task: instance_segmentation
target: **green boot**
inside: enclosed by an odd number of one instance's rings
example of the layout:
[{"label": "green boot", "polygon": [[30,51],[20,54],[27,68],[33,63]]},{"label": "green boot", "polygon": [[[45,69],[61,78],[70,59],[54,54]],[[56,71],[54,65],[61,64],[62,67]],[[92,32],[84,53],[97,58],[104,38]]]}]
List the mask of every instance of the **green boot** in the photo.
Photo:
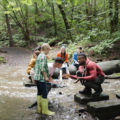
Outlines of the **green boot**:
[{"label": "green boot", "polygon": [[37,112],[40,113],[42,112],[41,104],[42,100],[42,96],[37,96]]},{"label": "green boot", "polygon": [[42,97],[42,105],[41,103],[42,107],[42,114],[49,115],[54,115],[55,113],[50,111],[49,109],[48,111],[48,99],[43,99]]}]

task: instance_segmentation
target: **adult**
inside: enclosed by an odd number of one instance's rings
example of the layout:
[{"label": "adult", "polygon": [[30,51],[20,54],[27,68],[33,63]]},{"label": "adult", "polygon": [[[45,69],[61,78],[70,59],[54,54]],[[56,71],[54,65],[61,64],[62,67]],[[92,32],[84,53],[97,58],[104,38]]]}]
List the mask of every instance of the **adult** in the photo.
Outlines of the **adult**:
[{"label": "adult", "polygon": [[[82,85],[86,86],[85,87],[83,91],[78,91],[82,94],[90,95],[92,94],[92,96],[98,96],[102,93],[103,89],[102,89],[101,85],[104,81],[104,77],[105,75],[103,71],[101,69],[95,62],[91,61],[88,58],[87,60],[87,56],[83,53],[79,53],[81,54],[78,54],[78,61],[80,65],[78,72],[77,70],[77,74],[76,76],[70,75],[69,75],[70,77],[78,79],[76,82],[77,83],[79,81],[81,81]],[[95,89],[93,90],[95,91],[93,95],[92,93],[92,89]]]}]

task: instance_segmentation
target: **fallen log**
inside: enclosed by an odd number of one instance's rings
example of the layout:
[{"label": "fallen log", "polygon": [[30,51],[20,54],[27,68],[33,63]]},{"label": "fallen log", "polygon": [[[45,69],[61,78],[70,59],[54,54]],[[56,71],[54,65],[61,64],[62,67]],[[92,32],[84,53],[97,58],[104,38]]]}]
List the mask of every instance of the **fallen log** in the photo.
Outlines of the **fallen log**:
[{"label": "fallen log", "polygon": [[[97,63],[106,75],[110,75],[114,73],[119,73],[120,71],[120,60],[111,60],[113,61],[109,61],[101,62]],[[69,65],[69,67],[68,68],[71,75],[75,75],[77,70],[75,66],[73,65]],[[58,78],[60,74],[60,70],[58,69],[56,69],[53,75],[54,76],[52,77],[57,79]],[[109,77],[105,78],[108,79],[119,79],[119,77],[117,78],[118,77],[112,78],[114,77],[110,78],[112,77],[107,78]]]},{"label": "fallen log", "polygon": [[120,60],[111,60],[113,61],[109,61],[101,62],[97,63],[106,75],[111,75],[111,74],[120,72]]},{"label": "fallen log", "polygon": [[120,76],[115,77],[113,76],[105,76],[105,79],[120,79]]}]

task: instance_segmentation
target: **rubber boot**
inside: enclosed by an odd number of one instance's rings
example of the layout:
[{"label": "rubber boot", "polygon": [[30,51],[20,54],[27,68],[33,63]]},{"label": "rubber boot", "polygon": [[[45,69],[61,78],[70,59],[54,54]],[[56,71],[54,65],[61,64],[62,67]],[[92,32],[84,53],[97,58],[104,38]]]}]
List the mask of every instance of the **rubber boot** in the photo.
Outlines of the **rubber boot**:
[{"label": "rubber boot", "polygon": [[42,113],[42,109],[41,104],[42,100],[42,96],[37,96],[37,113]]},{"label": "rubber boot", "polygon": [[48,99],[43,99],[42,97],[42,105],[41,103],[42,107],[42,114],[49,115],[54,115],[55,113],[50,111],[49,109],[48,111]]}]

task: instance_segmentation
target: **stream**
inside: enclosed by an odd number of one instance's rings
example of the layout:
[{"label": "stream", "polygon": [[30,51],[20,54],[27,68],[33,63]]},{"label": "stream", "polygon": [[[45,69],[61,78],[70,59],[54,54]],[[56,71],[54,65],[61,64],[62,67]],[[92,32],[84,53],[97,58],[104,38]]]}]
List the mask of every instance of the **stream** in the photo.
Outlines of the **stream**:
[{"label": "stream", "polygon": [[[83,86],[78,83],[79,84],[75,84],[74,85],[73,80],[64,80],[62,84],[66,86],[67,87],[61,88],[53,88],[50,92],[48,97],[51,104],[49,105],[50,109],[56,113],[55,116],[50,116],[40,115],[36,113],[36,107],[29,109],[28,108],[35,100],[36,102],[36,87],[33,87],[27,88],[23,86],[23,82],[28,81],[27,75],[26,73],[26,69],[31,57],[31,51],[25,49],[19,48],[5,48],[2,50],[7,51],[6,55],[7,63],[5,64],[1,64],[0,67],[0,120],[94,120],[94,118],[92,118],[92,116],[87,113],[82,113],[80,116],[77,112],[80,108],[84,108],[84,106],[80,105],[75,102],[74,101],[74,96],[78,91],[83,89]],[[105,93],[110,95],[110,99],[118,99],[116,98],[115,97],[115,93],[116,93],[120,92],[119,85],[120,87],[120,81],[118,80],[106,80],[106,82],[102,85]]]}]

